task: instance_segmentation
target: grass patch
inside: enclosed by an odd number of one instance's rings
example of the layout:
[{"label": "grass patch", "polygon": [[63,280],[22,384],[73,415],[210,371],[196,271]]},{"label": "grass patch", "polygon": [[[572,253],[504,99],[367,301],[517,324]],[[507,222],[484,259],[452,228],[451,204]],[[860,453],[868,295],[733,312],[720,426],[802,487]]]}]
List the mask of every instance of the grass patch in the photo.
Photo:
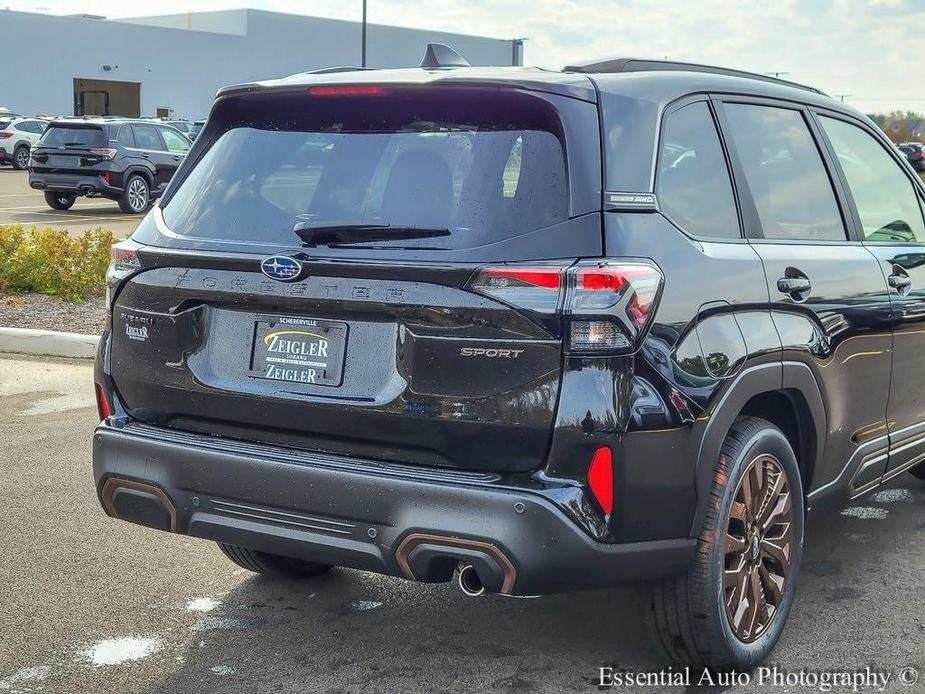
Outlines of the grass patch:
[{"label": "grass patch", "polygon": [[0,293],[32,292],[56,296],[75,303],[105,293],[105,274],[110,261],[110,249],[115,240],[111,232],[103,229],[90,230],[79,236],[71,236],[60,230],[49,228],[33,228],[27,231],[20,225],[0,225]]}]

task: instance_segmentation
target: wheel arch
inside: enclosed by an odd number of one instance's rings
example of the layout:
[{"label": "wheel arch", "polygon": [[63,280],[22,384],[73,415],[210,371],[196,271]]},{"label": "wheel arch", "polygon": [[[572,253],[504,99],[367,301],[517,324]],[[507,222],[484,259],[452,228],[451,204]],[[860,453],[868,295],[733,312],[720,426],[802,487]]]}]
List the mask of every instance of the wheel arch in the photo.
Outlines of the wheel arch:
[{"label": "wheel arch", "polygon": [[700,441],[695,477],[697,505],[690,536],[696,537],[702,526],[716,461],[727,434],[736,418],[744,414],[765,418],[780,428],[793,448],[802,474],[804,500],[808,494],[817,462],[822,459],[826,440],[827,417],[821,392],[813,374],[807,365],[799,362],[777,362],[757,365],[743,370],[724,390],[713,409]]},{"label": "wheel arch", "polygon": [[132,165],[126,169],[123,175],[123,189],[127,184],[129,178],[134,175],[140,175],[145,178],[150,190],[153,190],[154,173],[144,166],[140,165]]}]

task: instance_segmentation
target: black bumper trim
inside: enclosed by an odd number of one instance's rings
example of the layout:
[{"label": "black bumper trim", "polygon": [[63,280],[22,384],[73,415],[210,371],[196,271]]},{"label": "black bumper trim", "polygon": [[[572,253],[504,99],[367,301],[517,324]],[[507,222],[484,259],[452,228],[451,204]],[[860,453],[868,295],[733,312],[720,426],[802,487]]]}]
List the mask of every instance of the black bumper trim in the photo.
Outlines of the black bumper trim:
[{"label": "black bumper trim", "polygon": [[[274,553],[424,581],[447,580],[456,560],[485,567],[488,588],[516,595],[535,595],[659,578],[684,572],[693,558],[697,541],[689,538],[607,545],[593,540],[541,491],[458,480],[415,478],[360,464],[352,471],[346,458],[334,467],[325,455],[314,465],[305,451],[295,463],[279,458],[279,450],[267,447],[268,455],[258,455],[259,446],[197,446],[170,436],[158,437],[154,426],[144,431],[101,425],[94,434],[93,466],[98,491],[111,477],[159,487],[176,509],[176,532]],[[428,537],[416,547],[408,540],[416,535]]]}]

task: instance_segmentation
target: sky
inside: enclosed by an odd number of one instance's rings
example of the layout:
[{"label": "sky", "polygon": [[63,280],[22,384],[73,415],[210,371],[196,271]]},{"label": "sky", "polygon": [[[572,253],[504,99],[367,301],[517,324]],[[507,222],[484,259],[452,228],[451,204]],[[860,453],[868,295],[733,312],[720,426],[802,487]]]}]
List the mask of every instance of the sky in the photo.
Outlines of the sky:
[{"label": "sky", "polygon": [[[899,109],[925,112],[925,65],[920,54],[925,43],[925,0],[561,0],[368,0],[368,22],[507,38],[526,37],[525,64],[556,68],[571,62],[609,56],[664,58],[732,67],[761,73],[782,72],[784,78],[816,86],[863,111],[881,113]],[[342,19],[360,19],[361,0],[242,0],[230,3],[219,0],[144,0],[138,3],[122,0],[0,0],[0,8],[56,14],[93,13],[112,18],[245,7]]]}]

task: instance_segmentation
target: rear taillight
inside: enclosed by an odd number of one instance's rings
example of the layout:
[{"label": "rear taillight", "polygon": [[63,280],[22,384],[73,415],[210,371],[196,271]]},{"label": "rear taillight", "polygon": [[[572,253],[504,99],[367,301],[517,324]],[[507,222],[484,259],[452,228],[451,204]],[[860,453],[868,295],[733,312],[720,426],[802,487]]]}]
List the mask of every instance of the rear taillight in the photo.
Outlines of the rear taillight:
[{"label": "rear taillight", "polygon": [[12,137],[14,133],[10,132],[0,132],[0,139],[7,139]]},{"label": "rear taillight", "polygon": [[568,346],[573,351],[585,353],[596,352],[627,352],[637,348],[654,312],[664,277],[656,266],[646,261],[581,261],[568,267],[560,264],[515,264],[491,266],[479,270],[469,284],[471,290],[504,302],[516,308],[547,314],[560,310],[568,321]]},{"label": "rear taillight", "polygon": [[569,283],[564,313],[571,318],[568,346],[573,350],[582,352],[631,350],[637,347],[654,311],[662,283],[662,275],[656,266],[647,263],[610,261],[581,262],[568,271]]},{"label": "rear taillight", "polygon": [[553,313],[557,310],[564,281],[565,266],[560,265],[503,265],[487,267],[480,270],[470,282],[470,289],[484,295],[497,299],[513,306],[541,313]]},{"label": "rear taillight", "polygon": [[115,244],[111,248],[111,262],[106,274],[107,291],[106,296],[107,305],[111,306],[117,289],[124,281],[142,269],[142,264],[137,252],[139,245],[129,239]]},{"label": "rear taillight", "polygon": [[920,159],[925,158],[925,152],[920,151],[916,151],[912,156],[913,159]]},{"label": "rear taillight", "polygon": [[107,420],[112,414],[112,410],[107,393],[101,384],[95,383],[95,390],[99,417],[101,421]]},{"label": "rear taillight", "polygon": [[90,148],[90,153],[101,158],[105,160],[113,160],[117,154],[117,150],[113,148]]}]

